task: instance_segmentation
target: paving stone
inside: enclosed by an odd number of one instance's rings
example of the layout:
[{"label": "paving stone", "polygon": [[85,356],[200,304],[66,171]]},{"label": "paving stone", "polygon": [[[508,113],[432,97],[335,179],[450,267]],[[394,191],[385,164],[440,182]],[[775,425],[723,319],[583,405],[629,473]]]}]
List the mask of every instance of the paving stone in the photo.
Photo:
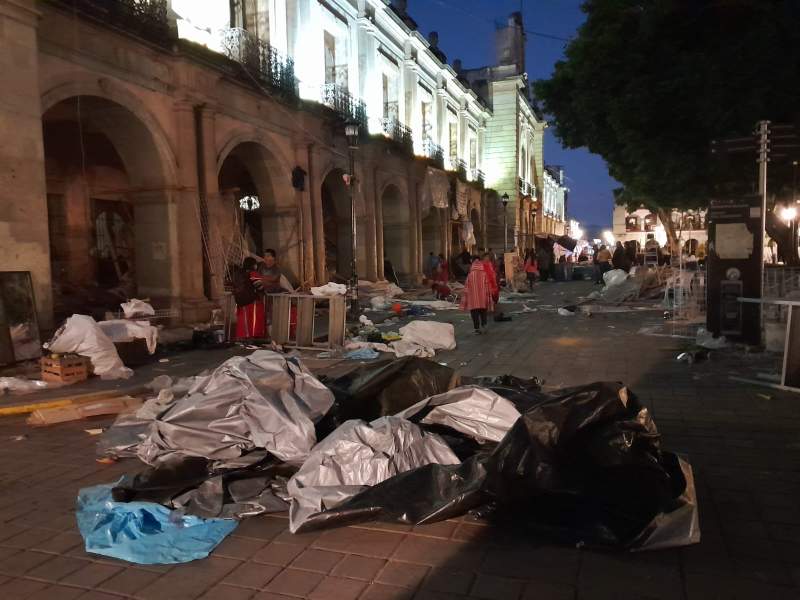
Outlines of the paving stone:
[{"label": "paving stone", "polygon": [[377,583],[374,583],[367,586],[360,598],[362,600],[411,600],[414,596],[414,590]]},{"label": "paving stone", "polygon": [[14,600],[26,598],[48,587],[47,583],[35,580],[17,578],[19,579],[12,579],[4,583],[0,587],[0,597],[4,600]]},{"label": "paving stone", "polygon": [[376,575],[385,565],[386,561],[382,559],[364,557],[351,555],[344,558],[333,570],[332,574],[336,576],[363,580],[368,581],[373,581]]},{"label": "paving stone", "polygon": [[87,561],[67,556],[54,556],[52,559],[32,569],[26,573],[26,577],[46,580],[55,582],[83,568],[91,563]]},{"label": "paving stone", "polygon": [[355,600],[359,597],[366,586],[365,582],[332,576],[327,576],[319,584],[307,597],[313,600]]},{"label": "paving stone", "polygon": [[322,574],[292,569],[285,569],[272,580],[267,587],[266,591],[293,596],[297,596],[306,597],[320,582],[325,577]]},{"label": "paving stone", "polygon": [[574,586],[563,584],[557,584],[545,582],[537,582],[533,581],[526,584],[521,600],[575,600],[576,596],[576,590]]},{"label": "paving stone", "polygon": [[256,590],[222,584],[220,584],[211,588],[200,597],[199,600],[248,600],[256,594]]},{"label": "paving stone", "polygon": [[389,558],[404,538],[404,534],[345,527],[324,532],[314,543],[312,547],[379,558]]},{"label": "paving stone", "polygon": [[376,577],[376,581],[393,586],[398,586],[410,588],[417,588],[428,574],[429,567],[402,562],[390,561]]},{"label": "paving stone", "polygon": [[467,595],[471,587],[475,577],[472,572],[464,571],[457,571],[449,569],[432,569],[428,576],[423,582],[422,587],[430,592],[437,592]]},{"label": "paving stone", "polygon": [[168,598],[176,600],[193,599],[205,592],[209,588],[220,582],[223,578],[240,565],[241,561],[219,557],[211,556],[205,559],[175,566],[169,573],[163,575],[148,586],[140,591],[139,594],[146,597],[161,598]]},{"label": "paving stone", "polygon": [[69,531],[57,533],[46,539],[33,545],[32,548],[39,551],[48,552],[59,554],[65,553],[74,548],[83,546],[83,538],[77,533]]},{"label": "paving stone", "polygon": [[403,540],[392,558],[399,560],[434,566],[441,566],[445,565],[453,569],[473,569],[479,567],[485,551],[480,547],[469,543],[452,540],[444,540],[414,536],[409,536]]},{"label": "paving stone", "polygon": [[523,582],[518,580],[488,575],[478,575],[469,596],[491,600],[505,600],[509,598],[518,598],[523,588]]},{"label": "paving stone", "polygon": [[113,566],[100,563],[89,563],[78,570],[68,575],[59,581],[62,583],[79,586],[87,588],[92,588],[109,579],[124,570],[120,567]]},{"label": "paving stone", "polygon": [[26,597],[26,600],[71,600],[79,597],[85,594],[86,590],[81,588],[71,587],[55,584],[57,585],[51,585],[40,590],[31,595]]},{"label": "paving stone", "polygon": [[280,567],[272,565],[262,564],[251,562],[245,562],[236,568],[221,581],[224,584],[259,589],[265,587],[267,583],[281,571]]},{"label": "paving stone", "polygon": [[282,520],[263,516],[258,516],[243,520],[236,530],[237,537],[247,537],[265,540],[271,540],[287,529],[287,522]]},{"label": "paving stone", "polygon": [[267,541],[260,539],[254,539],[236,536],[228,536],[213,550],[213,555],[244,560],[249,559],[262,548],[266,545]]},{"label": "paving stone", "polygon": [[30,551],[21,551],[7,557],[0,562],[0,574],[4,574],[14,576],[20,576],[42,564],[54,558],[54,555]]},{"label": "paving stone", "polygon": [[135,594],[148,586],[161,576],[161,574],[150,571],[137,568],[128,568],[115,575],[101,583],[97,587],[102,590],[123,595],[131,595]]},{"label": "paving stone", "polygon": [[289,544],[277,543],[270,543],[259,551],[253,556],[253,560],[260,563],[274,564],[280,566],[287,566],[299,555],[303,552],[303,547]]},{"label": "paving stone", "polygon": [[314,571],[326,574],[330,573],[333,568],[345,558],[345,554],[323,550],[311,549],[303,551],[291,564],[292,568],[308,570]]}]

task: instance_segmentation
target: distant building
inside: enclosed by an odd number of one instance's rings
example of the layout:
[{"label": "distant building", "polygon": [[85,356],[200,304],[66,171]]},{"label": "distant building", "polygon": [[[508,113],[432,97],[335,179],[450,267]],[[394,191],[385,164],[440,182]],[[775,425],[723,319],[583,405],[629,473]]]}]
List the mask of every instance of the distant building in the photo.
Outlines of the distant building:
[{"label": "distant building", "polygon": [[[613,233],[616,240],[624,242],[637,241],[643,247],[649,235],[653,235],[662,246],[666,245],[667,237],[664,227],[656,213],[644,208],[638,209],[632,212],[627,211],[625,207],[615,206],[613,214]],[[671,215],[674,228],[685,254],[695,254],[699,248],[702,253],[707,245],[706,210],[672,210]]]}]

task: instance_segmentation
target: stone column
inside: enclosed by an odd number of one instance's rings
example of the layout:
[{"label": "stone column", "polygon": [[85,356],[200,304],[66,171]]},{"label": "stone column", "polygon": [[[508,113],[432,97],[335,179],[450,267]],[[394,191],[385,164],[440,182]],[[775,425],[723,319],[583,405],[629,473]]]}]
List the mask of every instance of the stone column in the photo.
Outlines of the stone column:
[{"label": "stone column", "polygon": [[[421,223],[419,207],[418,188],[416,180],[410,172],[406,176],[409,207],[409,235],[410,257],[411,273],[409,275],[415,284],[419,284],[422,280],[421,237]],[[413,164],[409,164],[409,172],[414,166]]]},{"label": "stone column", "polygon": [[34,0],[0,0],[0,71],[3,75],[3,92],[0,101],[0,176],[0,256],[2,260],[2,270],[31,271],[37,312],[40,326],[48,329],[52,324],[52,296],[50,254],[42,130],[42,111],[39,86],[37,30],[39,13]]},{"label": "stone column", "polygon": [[359,187],[362,195],[362,201],[364,205],[364,226],[363,237],[359,242],[364,244],[366,250],[365,255],[366,263],[363,275],[365,279],[374,280],[379,279],[383,268],[383,238],[382,219],[378,215],[382,215],[382,199],[378,194],[374,162],[363,160],[359,166],[363,179]]}]

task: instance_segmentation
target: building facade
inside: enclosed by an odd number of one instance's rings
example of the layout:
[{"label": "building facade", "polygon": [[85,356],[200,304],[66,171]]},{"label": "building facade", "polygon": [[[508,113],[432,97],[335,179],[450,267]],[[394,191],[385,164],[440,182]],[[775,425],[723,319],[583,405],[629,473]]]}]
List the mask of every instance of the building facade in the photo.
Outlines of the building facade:
[{"label": "building facade", "polygon": [[[649,235],[653,235],[662,247],[667,246],[667,235],[663,224],[656,213],[644,208],[629,212],[624,206],[615,206],[613,214],[613,225],[612,232],[616,240],[623,242],[636,241],[643,247]],[[680,243],[682,253],[687,255],[696,254],[699,250],[704,256],[707,240],[706,210],[688,210],[684,211],[672,210],[671,215],[673,228]]]},{"label": "building facade", "polygon": [[[206,318],[223,297],[227,268],[248,253],[275,247],[282,267],[294,284],[317,284],[349,275],[353,245],[361,279],[382,279],[384,258],[389,258],[404,281],[419,280],[427,252],[451,254],[458,246],[482,246],[486,244],[488,214],[484,178],[487,132],[493,113],[446,62],[435,38],[423,39],[401,1],[391,6],[381,0],[150,0],[0,0],[0,63],[7,83],[0,95],[0,127],[5,141],[0,152],[0,252],[4,270],[31,271],[40,322],[46,327],[71,312],[109,309],[130,296],[150,298],[156,308],[168,308],[188,322]],[[351,151],[344,136],[346,123],[360,124],[359,147]],[[351,227],[351,193],[354,198],[356,227]]]}]

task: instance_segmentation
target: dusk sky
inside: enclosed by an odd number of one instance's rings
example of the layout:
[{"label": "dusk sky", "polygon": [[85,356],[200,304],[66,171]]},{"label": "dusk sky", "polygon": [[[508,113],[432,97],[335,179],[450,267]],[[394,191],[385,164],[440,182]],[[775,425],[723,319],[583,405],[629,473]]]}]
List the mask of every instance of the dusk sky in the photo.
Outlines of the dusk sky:
[{"label": "dusk sky", "polygon": [[[461,58],[464,68],[471,68],[494,63],[494,21],[504,21],[511,12],[522,9],[525,28],[528,32],[527,43],[526,69],[531,80],[549,77],[556,61],[562,57],[565,42],[533,34],[537,32],[563,38],[570,38],[585,18],[579,7],[583,0],[408,0],[408,10],[425,36],[431,31],[439,31],[440,45],[451,64],[454,59]],[[564,150],[548,129],[545,144],[545,163],[564,166],[570,192],[568,210],[570,217],[578,219],[584,227],[593,225],[607,227],[611,224],[613,204],[613,189],[620,186],[609,176],[603,159],[584,150]]]}]

